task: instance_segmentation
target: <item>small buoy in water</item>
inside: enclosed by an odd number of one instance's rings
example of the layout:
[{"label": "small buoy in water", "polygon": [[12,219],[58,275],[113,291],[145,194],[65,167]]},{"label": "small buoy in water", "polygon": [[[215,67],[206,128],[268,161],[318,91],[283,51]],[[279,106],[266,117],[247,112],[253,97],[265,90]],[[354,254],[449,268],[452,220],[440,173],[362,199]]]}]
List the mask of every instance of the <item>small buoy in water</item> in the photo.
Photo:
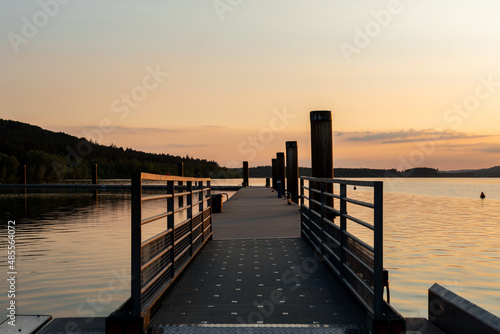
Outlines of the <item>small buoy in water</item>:
[{"label": "small buoy in water", "polygon": [[480,198],[483,199],[486,197],[484,193],[485,192],[481,192]]}]

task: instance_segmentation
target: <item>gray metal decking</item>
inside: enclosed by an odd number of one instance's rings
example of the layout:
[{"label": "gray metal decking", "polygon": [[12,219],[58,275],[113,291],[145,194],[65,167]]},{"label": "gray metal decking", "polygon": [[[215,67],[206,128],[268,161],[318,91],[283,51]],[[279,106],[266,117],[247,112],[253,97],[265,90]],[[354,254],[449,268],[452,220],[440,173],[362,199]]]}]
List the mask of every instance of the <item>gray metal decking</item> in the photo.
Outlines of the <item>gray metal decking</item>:
[{"label": "gray metal decking", "polygon": [[213,221],[214,239],[208,243],[192,264],[166,300],[162,308],[152,320],[153,333],[188,333],[190,329],[197,328],[199,332],[212,332],[213,324],[226,324],[214,330],[219,333],[224,329],[228,332],[240,332],[251,329],[251,333],[289,333],[294,328],[300,328],[301,332],[342,333],[368,333],[365,326],[366,317],[363,311],[324,264],[315,258],[313,250],[306,241],[300,238],[300,223],[298,206],[286,204],[285,200],[277,198],[277,194],[265,187],[249,187],[241,190],[228,202],[224,203],[223,213],[215,215]]}]

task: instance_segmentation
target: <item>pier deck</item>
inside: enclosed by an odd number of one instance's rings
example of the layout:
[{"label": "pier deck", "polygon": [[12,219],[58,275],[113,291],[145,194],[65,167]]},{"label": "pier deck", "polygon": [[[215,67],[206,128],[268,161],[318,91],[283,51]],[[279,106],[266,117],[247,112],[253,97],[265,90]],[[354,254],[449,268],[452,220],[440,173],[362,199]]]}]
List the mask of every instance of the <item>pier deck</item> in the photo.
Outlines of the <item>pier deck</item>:
[{"label": "pier deck", "polygon": [[366,333],[366,317],[363,311],[324,264],[315,258],[313,251],[307,242],[300,238],[300,213],[297,205],[287,205],[286,200],[277,198],[277,194],[265,187],[248,187],[241,190],[224,204],[223,213],[213,216],[213,238],[195,260],[165,302],[162,308],[150,323],[154,333],[187,332],[193,327],[204,327],[205,333],[212,328],[214,333],[231,332],[245,327],[253,332],[291,333],[294,329],[326,333]]}]

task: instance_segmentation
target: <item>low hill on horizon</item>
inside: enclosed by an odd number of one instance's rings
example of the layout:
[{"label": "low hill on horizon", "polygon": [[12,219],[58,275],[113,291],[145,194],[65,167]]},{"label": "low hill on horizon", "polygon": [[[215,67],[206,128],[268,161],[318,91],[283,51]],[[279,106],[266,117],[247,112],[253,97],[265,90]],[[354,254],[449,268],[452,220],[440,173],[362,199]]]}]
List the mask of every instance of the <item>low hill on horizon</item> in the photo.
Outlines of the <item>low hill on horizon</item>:
[{"label": "low hill on horizon", "polygon": [[147,153],[127,148],[118,147],[114,145],[107,146],[61,132],[54,132],[29,124],[16,121],[0,119],[0,183],[18,183],[21,179],[21,165],[27,165],[27,176],[28,182],[46,182],[61,181],[65,179],[86,179],[91,177],[91,165],[98,164],[98,178],[129,178],[133,172],[143,172],[176,175],[178,162],[184,162],[184,176],[228,178],[240,176],[232,170],[222,167],[215,161],[162,154]]},{"label": "low hill on horizon", "polygon": [[[337,178],[363,178],[368,177],[375,178],[398,177],[500,177],[500,166],[490,167],[492,168],[473,170],[447,171],[440,171],[437,169],[425,167],[419,167],[401,171],[397,171],[396,169],[382,169],[360,168],[334,168],[334,176]],[[272,171],[271,166],[260,166],[250,168],[250,177],[271,177]],[[299,176],[311,176],[311,167],[299,167]],[[238,168],[236,171],[240,173],[242,169]]]},{"label": "low hill on horizon", "polygon": [[[27,176],[28,182],[54,182],[66,179],[87,179],[91,177],[91,165],[98,164],[98,177],[103,179],[124,178],[129,178],[133,172],[146,172],[158,174],[177,174],[177,164],[183,161],[185,176],[220,178],[240,178],[242,174],[242,168],[227,168],[219,166],[217,162],[201,159],[143,152],[127,148],[118,147],[114,145],[106,146],[81,138],[64,133],[46,130],[40,127],[16,121],[0,119],[0,183],[19,183],[22,177],[21,165],[27,165]],[[500,177],[500,165],[489,168],[473,170],[469,169],[464,170],[441,171],[437,169],[422,167],[401,171],[394,169],[349,168],[334,168],[334,174],[336,178],[353,177]],[[271,166],[260,166],[250,168],[250,177],[271,177]],[[299,167],[299,176],[311,176],[311,167]]]}]

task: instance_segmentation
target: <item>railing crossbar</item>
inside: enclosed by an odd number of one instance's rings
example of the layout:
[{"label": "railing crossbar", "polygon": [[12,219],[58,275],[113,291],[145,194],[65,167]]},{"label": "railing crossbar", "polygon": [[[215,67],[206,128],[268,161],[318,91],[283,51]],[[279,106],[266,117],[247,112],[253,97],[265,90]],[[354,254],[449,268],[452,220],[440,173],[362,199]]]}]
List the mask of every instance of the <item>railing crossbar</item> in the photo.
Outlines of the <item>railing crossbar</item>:
[{"label": "railing crossbar", "polygon": [[157,255],[141,266],[141,270],[143,270],[150,266],[153,263],[159,259],[159,258],[167,253],[174,247],[170,245],[161,252],[157,254]]},{"label": "railing crossbar", "polygon": [[349,271],[350,274],[360,283],[361,283],[366,290],[366,291],[372,295],[374,294],[373,287],[370,286],[356,273],[346,264],[343,264],[344,269]]},{"label": "railing crossbar", "polygon": [[344,234],[348,236],[364,247],[372,253],[374,253],[374,247],[368,244],[360,239],[349,232],[348,231],[344,231]]},{"label": "railing crossbar", "polygon": [[176,256],[175,257],[175,261],[176,261],[186,253],[186,251],[190,250],[191,248],[191,246],[186,247],[181,253],[180,253]]},{"label": "railing crossbar", "polygon": [[372,305],[368,304],[368,303],[357,291],[347,279],[343,277],[344,284],[346,284],[354,295],[356,296],[357,300],[361,302],[364,307],[371,313],[373,314],[374,313],[374,309]]},{"label": "railing crossbar", "polygon": [[371,273],[374,274],[374,271],[372,267],[371,267],[362,260],[355,254],[352,252],[346,247],[342,248],[348,253],[360,264],[367,270]]},{"label": "railing crossbar", "polygon": [[143,294],[154,284],[169,270],[172,265],[172,263],[169,263],[166,267],[161,270],[155,277],[150,280],[149,281],[147,284],[142,287],[141,292]]},{"label": "railing crossbar", "polygon": [[182,237],[175,241],[174,247],[175,246],[176,246],[185,239],[191,235],[191,231],[189,231],[189,232],[183,235]]},{"label": "railing crossbar", "polygon": [[188,209],[192,207],[190,205],[186,205],[188,206],[185,206],[178,208],[174,210],[173,211],[174,214],[188,210]]},{"label": "railing crossbar", "polygon": [[152,196],[144,197],[140,200],[143,202],[145,202],[150,201],[163,199],[167,199],[172,197],[173,196],[169,194],[167,195]]},{"label": "railing crossbar", "polygon": [[309,190],[308,188],[309,192],[321,194],[321,191],[317,190],[318,189],[309,188]]},{"label": "railing crossbar", "polygon": [[169,230],[165,230],[146,240],[141,243],[141,247],[142,247],[155,241],[158,239],[167,235],[173,231],[172,229],[167,229]]},{"label": "railing crossbar", "polygon": [[172,212],[166,212],[141,220],[141,225],[145,225],[154,221],[162,219],[171,215],[172,215]]},{"label": "railing crossbar", "polygon": [[374,209],[374,204],[357,200],[349,198],[339,198],[351,203],[361,206],[370,208],[373,209]]},{"label": "railing crossbar", "polygon": [[373,231],[374,230],[374,226],[368,223],[363,221],[364,220],[359,219],[347,214],[342,214],[342,216],[352,221],[369,229]]}]

